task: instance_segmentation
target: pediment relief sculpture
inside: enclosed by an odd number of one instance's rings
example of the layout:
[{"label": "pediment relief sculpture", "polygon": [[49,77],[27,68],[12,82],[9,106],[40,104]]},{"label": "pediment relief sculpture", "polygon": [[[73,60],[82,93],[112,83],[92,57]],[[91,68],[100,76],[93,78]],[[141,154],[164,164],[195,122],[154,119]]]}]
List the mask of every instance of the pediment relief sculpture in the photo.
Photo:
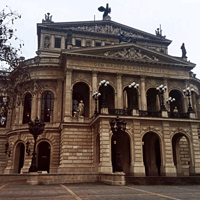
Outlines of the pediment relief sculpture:
[{"label": "pediment relief sculpture", "polygon": [[119,58],[132,59],[138,60],[151,61],[156,61],[156,62],[160,60],[154,56],[150,57],[146,55],[141,53],[141,50],[136,50],[133,48],[129,48],[131,49],[124,49],[124,50],[113,53],[112,53],[109,51],[105,53],[104,52],[104,56],[111,57]]},{"label": "pediment relief sculpture", "polygon": [[70,27],[70,29],[75,30],[87,31],[91,32],[102,33],[109,34],[120,35],[122,33],[126,36],[140,38],[144,38],[148,39],[148,37],[145,37],[141,35],[134,33],[130,31],[126,31],[120,28],[116,28],[111,25],[103,25],[105,26],[100,25],[97,25],[93,26],[82,26],[74,27]]}]

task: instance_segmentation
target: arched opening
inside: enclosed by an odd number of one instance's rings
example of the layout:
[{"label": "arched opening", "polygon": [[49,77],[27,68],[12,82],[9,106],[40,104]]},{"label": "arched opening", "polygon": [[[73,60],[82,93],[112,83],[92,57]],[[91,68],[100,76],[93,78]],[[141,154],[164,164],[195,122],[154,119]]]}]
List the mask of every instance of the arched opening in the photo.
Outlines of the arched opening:
[{"label": "arched opening", "polygon": [[145,168],[146,176],[157,176],[161,175],[161,156],[160,145],[160,141],[158,135],[152,132],[149,132],[145,134],[142,140],[143,150],[143,159]]},{"label": "arched opening", "polygon": [[[130,148],[130,142],[129,135],[126,133],[121,133],[118,135],[113,134],[111,141],[112,156],[112,160],[113,172],[116,172],[118,161],[119,163],[119,158],[117,154],[118,153],[120,153],[121,164],[123,169],[123,172],[126,173],[130,173],[130,165],[131,161]],[[118,142],[119,144],[116,143]]]},{"label": "arched opening", "polygon": [[21,143],[18,143],[15,150],[14,165],[14,173],[20,173],[22,168],[24,164],[24,156],[25,148],[24,144],[20,142]]},{"label": "arched opening", "polygon": [[106,85],[108,86],[100,86],[99,91],[101,94],[101,96],[99,98],[99,111],[101,110],[103,102],[104,94],[103,96],[104,89],[105,87],[105,101],[107,105],[107,108],[114,109],[115,107],[114,94],[114,90],[112,86],[110,85]]},{"label": "arched opening", "polygon": [[176,107],[179,113],[183,113],[184,111],[184,98],[181,92],[177,90],[172,90],[171,92],[170,90],[169,96],[176,99],[175,100],[175,101],[170,104],[170,112],[173,112],[175,108]]},{"label": "arched opening", "polygon": [[48,142],[40,142],[38,145],[38,171],[47,171],[49,174],[50,162],[50,146]]},{"label": "arched opening", "polygon": [[28,123],[30,121],[31,117],[31,108],[32,96],[29,92],[28,95],[27,93],[24,99],[24,104],[23,119],[23,123]]},{"label": "arched opening", "polygon": [[9,99],[9,97],[5,96],[0,96],[0,129],[2,126],[2,128],[6,127],[7,119],[7,114]]},{"label": "arched opening", "polygon": [[183,134],[179,133],[178,133],[174,135],[172,139],[173,155],[173,160],[177,170],[177,175],[180,176],[189,176],[190,172],[191,159],[190,156],[190,147],[188,138]]},{"label": "arched opening", "polygon": [[41,121],[46,122],[53,122],[53,116],[54,100],[54,96],[52,92],[48,91],[47,91],[43,93],[42,96],[42,100],[41,115]]},{"label": "arched opening", "polygon": [[123,99],[124,105],[124,109],[138,109],[138,93],[137,89],[133,88],[126,87],[123,92]]},{"label": "arched opening", "polygon": [[150,88],[147,92],[147,110],[150,111],[160,111],[160,104],[158,91],[154,88]]},{"label": "arched opening", "polygon": [[[87,84],[82,82],[78,82],[80,83],[76,83],[73,87],[73,94],[72,111],[72,116],[74,117],[78,117],[80,113],[80,115],[85,117],[89,117],[89,107],[90,103],[89,98],[90,90]],[[79,113],[81,108],[82,109],[82,111],[83,112]],[[83,103],[82,105],[79,103]],[[80,105],[81,107],[80,109]]]}]

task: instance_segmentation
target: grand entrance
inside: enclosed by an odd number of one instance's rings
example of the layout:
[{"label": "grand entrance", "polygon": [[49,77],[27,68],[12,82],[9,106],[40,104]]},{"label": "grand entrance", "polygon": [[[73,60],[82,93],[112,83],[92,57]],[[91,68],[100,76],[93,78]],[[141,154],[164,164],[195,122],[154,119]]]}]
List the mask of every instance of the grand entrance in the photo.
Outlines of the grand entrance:
[{"label": "grand entrance", "polygon": [[161,160],[160,143],[159,138],[156,133],[151,132],[149,132],[145,134],[142,141],[143,149],[143,159],[145,167],[146,176],[157,176],[161,175]]},{"label": "grand entrance", "polygon": [[23,168],[24,162],[24,154],[25,148],[24,144],[20,142],[20,143],[17,144],[15,152],[15,156],[14,167],[14,173],[20,173],[21,171],[22,166]]},{"label": "grand entrance", "polygon": [[178,133],[174,135],[172,139],[173,155],[174,164],[176,167],[177,171],[177,175],[180,176],[189,176],[190,172],[191,159],[190,152],[190,147],[188,138],[184,135],[180,133]]},{"label": "grand entrance", "polygon": [[50,157],[50,146],[48,142],[41,142],[40,144],[39,142],[38,149],[38,171],[47,171],[49,173]]},{"label": "grand entrance", "polygon": [[[117,138],[115,134],[112,137],[111,143],[112,153],[112,160],[113,172],[115,172],[117,171],[117,167],[119,160],[119,156],[120,156],[122,168],[124,173],[130,173],[130,165],[131,161],[130,156],[131,158],[130,151],[130,141],[129,137],[127,133],[121,133],[123,134],[119,134],[119,138]],[[119,144],[116,143],[119,142]]]}]

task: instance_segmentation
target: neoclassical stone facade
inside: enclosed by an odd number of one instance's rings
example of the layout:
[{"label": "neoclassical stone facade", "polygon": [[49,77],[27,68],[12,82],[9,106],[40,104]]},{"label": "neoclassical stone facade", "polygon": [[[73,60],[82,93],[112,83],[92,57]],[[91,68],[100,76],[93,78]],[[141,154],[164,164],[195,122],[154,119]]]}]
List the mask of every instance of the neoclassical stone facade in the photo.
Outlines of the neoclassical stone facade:
[{"label": "neoclassical stone facade", "polygon": [[[168,55],[168,47],[171,41],[159,35],[154,35],[108,20],[85,22],[74,22],[58,23],[43,19],[43,23],[37,24],[38,42],[38,56],[24,61],[23,65],[30,74],[31,79],[16,85],[16,96],[9,99],[12,106],[8,107],[6,115],[6,124],[2,124],[0,131],[0,173],[4,174],[21,173],[27,173],[31,164],[34,140],[28,129],[28,122],[37,117],[46,124],[43,134],[39,136],[36,146],[38,171],[46,172],[50,174],[112,174],[117,173],[115,167],[118,161],[116,151],[120,152],[121,165],[125,174],[131,174],[135,176],[188,176],[200,173],[200,148],[198,135],[200,114],[199,90],[200,82],[191,71],[196,66],[185,58]],[[111,120],[118,117],[126,122],[126,130],[116,137],[112,132],[110,124]],[[193,111],[188,112],[188,97],[184,95],[183,90],[189,87],[194,89],[190,100]],[[124,30],[124,34],[134,38],[134,43],[124,42],[119,43],[119,32]],[[98,114],[94,115],[95,109],[95,101],[92,96],[95,91],[102,93],[97,102]],[[163,95],[164,102],[162,103],[162,95],[155,89],[161,85],[166,86],[166,91]],[[103,80],[110,81],[105,87],[98,84]],[[136,88],[128,87],[133,82],[140,85]],[[170,97],[175,99],[167,105],[166,100]],[[116,150],[116,141],[120,143]],[[160,109],[163,104],[167,109]],[[84,105],[79,105],[82,100]],[[7,147],[5,154],[5,143]]]}]

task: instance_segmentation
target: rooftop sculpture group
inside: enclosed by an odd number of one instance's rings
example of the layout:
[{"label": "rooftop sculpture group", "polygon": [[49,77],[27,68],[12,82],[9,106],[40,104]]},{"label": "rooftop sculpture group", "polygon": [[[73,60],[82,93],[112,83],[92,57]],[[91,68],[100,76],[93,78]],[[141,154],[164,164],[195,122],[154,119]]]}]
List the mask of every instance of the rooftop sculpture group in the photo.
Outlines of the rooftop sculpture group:
[{"label": "rooftop sculpture group", "polygon": [[108,7],[108,4],[106,4],[106,8],[105,8],[102,6],[101,6],[97,9],[101,12],[104,12],[103,16],[103,20],[110,20],[111,19],[109,15],[107,14],[111,13],[111,8]]}]

